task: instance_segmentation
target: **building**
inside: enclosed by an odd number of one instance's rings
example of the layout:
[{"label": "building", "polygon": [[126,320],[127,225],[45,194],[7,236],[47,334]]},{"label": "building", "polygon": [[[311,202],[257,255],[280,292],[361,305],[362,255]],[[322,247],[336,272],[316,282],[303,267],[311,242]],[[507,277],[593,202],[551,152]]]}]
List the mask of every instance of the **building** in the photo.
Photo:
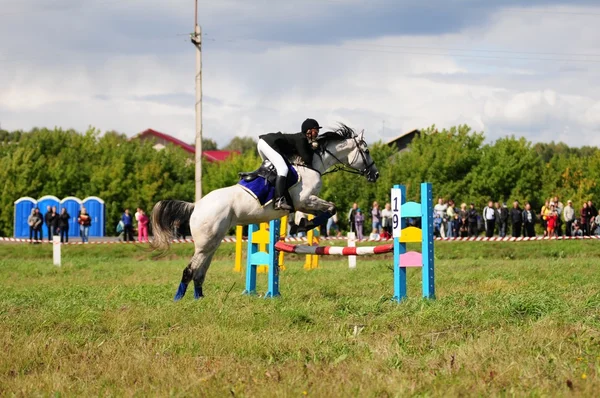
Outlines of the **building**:
[{"label": "building", "polygon": [[387,144],[390,147],[394,147],[400,152],[408,150],[408,146],[416,136],[420,135],[420,130],[417,129],[410,131],[390,140]]},{"label": "building", "polygon": [[[164,133],[162,133],[152,129],[148,129],[134,137],[135,139],[146,140],[153,140],[155,143],[153,147],[157,150],[164,149],[169,144],[176,145],[192,155],[195,155],[195,146],[186,143],[174,137]],[[203,157],[210,162],[221,162],[225,160],[233,153],[240,153],[236,151],[216,150],[210,150],[206,151],[203,151]]]}]

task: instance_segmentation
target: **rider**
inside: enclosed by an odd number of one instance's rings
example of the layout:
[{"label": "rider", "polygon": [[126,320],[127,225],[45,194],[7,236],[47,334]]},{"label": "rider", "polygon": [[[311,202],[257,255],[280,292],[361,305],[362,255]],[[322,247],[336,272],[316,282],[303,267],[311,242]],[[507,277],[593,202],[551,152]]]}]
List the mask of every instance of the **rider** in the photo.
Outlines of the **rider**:
[{"label": "rider", "polygon": [[299,156],[305,164],[311,168],[314,151],[318,146],[316,139],[320,129],[322,128],[316,120],[308,118],[302,124],[300,133],[291,134],[275,133],[264,134],[259,136],[258,147],[259,154],[263,160],[268,159],[274,166],[277,172],[277,176],[275,188],[274,207],[277,210],[284,210],[291,211],[292,207],[287,202],[285,196],[288,167],[282,156],[289,158],[295,155]]}]

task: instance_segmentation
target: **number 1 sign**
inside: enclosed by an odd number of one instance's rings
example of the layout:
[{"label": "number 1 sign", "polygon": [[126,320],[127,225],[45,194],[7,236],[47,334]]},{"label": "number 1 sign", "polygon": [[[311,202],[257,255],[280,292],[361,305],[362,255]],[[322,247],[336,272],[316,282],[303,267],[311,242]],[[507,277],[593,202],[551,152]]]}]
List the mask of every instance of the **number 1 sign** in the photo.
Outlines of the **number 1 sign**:
[{"label": "number 1 sign", "polygon": [[392,207],[392,211],[393,215],[392,217],[393,237],[396,238],[401,236],[401,213],[402,193],[400,188],[391,188]]}]

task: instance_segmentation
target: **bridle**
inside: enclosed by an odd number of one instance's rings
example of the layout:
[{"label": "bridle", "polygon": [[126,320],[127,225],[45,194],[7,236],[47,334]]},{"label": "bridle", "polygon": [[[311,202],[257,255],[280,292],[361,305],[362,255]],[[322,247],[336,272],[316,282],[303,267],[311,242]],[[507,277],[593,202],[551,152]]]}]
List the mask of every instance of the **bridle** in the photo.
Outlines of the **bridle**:
[{"label": "bridle", "polygon": [[[371,167],[376,163],[373,159],[369,164],[366,156],[369,152],[369,149],[363,150],[362,145],[366,145],[366,143],[362,138],[359,142],[356,135],[352,137],[355,142],[358,154],[356,154],[349,166],[345,164],[337,157],[330,151],[328,150],[326,145],[324,145],[322,151],[327,153],[333,157],[338,163],[338,164],[333,167],[333,169],[329,170],[322,174],[323,175],[340,171],[365,176],[368,178],[370,173],[369,171]],[[355,163],[358,158],[358,156],[362,156],[363,164],[366,166],[362,169],[360,169],[350,166]],[[321,160],[323,162],[322,157]]]}]

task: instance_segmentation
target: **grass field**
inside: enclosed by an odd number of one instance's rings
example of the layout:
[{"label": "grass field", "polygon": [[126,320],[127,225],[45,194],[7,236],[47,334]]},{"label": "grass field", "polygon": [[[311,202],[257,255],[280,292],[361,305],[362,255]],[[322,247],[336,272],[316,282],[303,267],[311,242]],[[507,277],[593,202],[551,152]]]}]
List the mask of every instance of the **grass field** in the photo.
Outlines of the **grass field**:
[{"label": "grass field", "polygon": [[[281,299],[267,299],[243,296],[244,275],[233,273],[233,244],[222,245],[209,272],[204,291],[206,298],[196,302],[191,291],[180,303],[171,301],[193,245],[177,244],[166,258],[156,261],[138,245],[64,246],[62,268],[52,266],[51,245],[0,244],[0,396],[80,395],[155,396],[305,396],[328,397],[346,396],[377,397],[416,395],[437,396],[475,395],[598,396],[600,389],[600,244],[594,240],[555,242],[488,243],[478,242],[436,242],[436,278],[437,300],[420,299],[420,270],[409,269],[409,299],[399,304],[393,303],[391,257],[359,258],[358,269],[349,271],[345,259],[329,258],[316,271],[303,271],[299,257],[289,262],[281,277]],[[266,275],[259,275],[259,291],[266,289]]]}]

